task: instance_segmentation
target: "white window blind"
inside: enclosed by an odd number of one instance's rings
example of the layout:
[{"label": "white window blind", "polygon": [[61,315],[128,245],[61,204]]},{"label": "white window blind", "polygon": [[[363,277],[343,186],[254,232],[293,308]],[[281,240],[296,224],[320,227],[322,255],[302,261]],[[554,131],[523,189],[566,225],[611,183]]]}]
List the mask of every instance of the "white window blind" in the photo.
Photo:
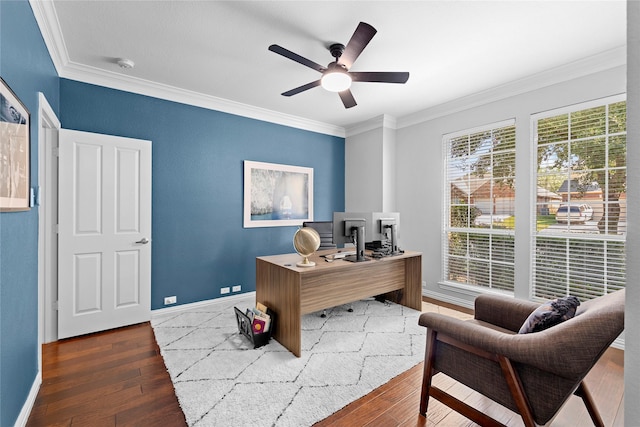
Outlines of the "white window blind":
[{"label": "white window blind", "polygon": [[445,208],[443,230],[445,235],[443,239],[443,279],[447,282],[500,290],[513,291],[514,275],[514,221],[515,197],[515,119],[487,126],[447,135],[443,138],[445,158],[444,203]]},{"label": "white window blind", "polygon": [[626,212],[626,104],[624,97],[614,97],[533,116],[533,120],[536,176],[535,225],[532,229],[532,296],[548,299],[568,295],[573,295],[586,300],[623,288],[625,284],[625,245],[627,221]]}]

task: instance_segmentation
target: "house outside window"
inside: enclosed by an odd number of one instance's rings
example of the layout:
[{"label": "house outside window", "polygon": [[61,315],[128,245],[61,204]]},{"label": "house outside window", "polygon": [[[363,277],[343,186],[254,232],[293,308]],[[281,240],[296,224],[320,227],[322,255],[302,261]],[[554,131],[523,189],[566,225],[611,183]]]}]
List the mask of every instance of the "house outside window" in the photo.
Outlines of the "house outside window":
[{"label": "house outside window", "polygon": [[443,139],[445,158],[445,198],[443,268],[444,282],[460,285],[468,285],[500,291],[514,291],[514,229],[515,193],[515,120],[509,120],[483,127],[445,135]]},{"label": "house outside window", "polygon": [[568,295],[574,295],[584,300],[589,299],[623,288],[626,282],[625,271],[625,247],[627,220],[626,195],[626,101],[624,96],[617,96],[539,114],[532,117],[535,182],[538,190],[554,196],[542,201],[538,198],[534,204],[536,220],[532,226],[532,296],[545,299]]}]

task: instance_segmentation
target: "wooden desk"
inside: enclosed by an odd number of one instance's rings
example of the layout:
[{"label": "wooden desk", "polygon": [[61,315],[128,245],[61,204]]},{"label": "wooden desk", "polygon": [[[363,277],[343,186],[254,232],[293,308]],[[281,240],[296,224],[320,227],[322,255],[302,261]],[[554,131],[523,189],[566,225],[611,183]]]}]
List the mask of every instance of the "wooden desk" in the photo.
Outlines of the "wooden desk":
[{"label": "wooden desk", "polygon": [[302,258],[297,254],[290,254],[260,257],[256,258],[256,300],[264,304],[276,313],[276,326],[273,332],[275,339],[297,356],[301,356],[301,316],[306,314],[369,297],[384,294],[386,299],[420,311],[422,305],[421,286],[422,279],[421,268],[421,253],[408,251],[400,255],[362,262],[351,262],[339,259],[330,263],[325,261],[320,255],[335,252],[335,250],[319,251],[309,259],[315,262],[317,266],[302,268],[295,265]]}]

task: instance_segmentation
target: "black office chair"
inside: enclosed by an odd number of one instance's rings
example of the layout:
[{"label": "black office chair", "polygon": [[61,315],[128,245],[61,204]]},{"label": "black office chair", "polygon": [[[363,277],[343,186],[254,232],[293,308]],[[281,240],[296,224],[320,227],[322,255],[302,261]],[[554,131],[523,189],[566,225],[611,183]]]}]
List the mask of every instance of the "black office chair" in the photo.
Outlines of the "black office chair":
[{"label": "black office chair", "polygon": [[333,243],[333,221],[309,221],[307,222],[303,222],[303,227],[310,227],[316,230],[320,236],[321,240],[319,250],[328,249],[336,249],[337,245]]},{"label": "black office chair", "polygon": [[[333,241],[333,221],[310,221],[308,222],[303,222],[303,227],[310,227],[315,229],[319,234],[321,239],[321,243],[318,249],[320,250],[327,249],[337,249],[337,245]],[[326,317],[326,308],[321,315],[322,318]],[[353,312],[353,307],[352,309],[351,304],[348,309],[349,312]]]}]

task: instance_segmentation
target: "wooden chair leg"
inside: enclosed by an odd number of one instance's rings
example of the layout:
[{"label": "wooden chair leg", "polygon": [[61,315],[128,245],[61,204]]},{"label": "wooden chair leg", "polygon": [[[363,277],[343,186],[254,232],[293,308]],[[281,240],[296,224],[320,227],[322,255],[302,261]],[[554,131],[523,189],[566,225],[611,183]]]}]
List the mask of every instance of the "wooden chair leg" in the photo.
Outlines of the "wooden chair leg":
[{"label": "wooden chair leg", "polygon": [[498,355],[498,359],[504,376],[520,414],[526,427],[536,427],[531,408],[518,375],[509,359],[501,355]]},{"label": "wooden chair leg", "polygon": [[[420,408],[420,414],[426,417],[428,406],[428,401],[430,397],[435,398],[448,407],[480,425],[484,427],[504,427],[506,426],[489,416],[479,411],[440,389],[432,384],[432,378],[437,372],[434,367],[434,363],[436,354],[436,347],[439,342],[437,332],[428,329],[427,334],[423,378]],[[451,344],[450,339],[444,335],[443,341]]]},{"label": "wooden chair leg", "polygon": [[591,394],[588,390],[583,380],[574,393],[577,396],[581,397],[593,422],[596,427],[604,427],[605,425],[596,407]]},{"label": "wooden chair leg", "polygon": [[488,415],[470,406],[435,386],[432,386],[430,390],[430,395],[455,411],[477,424],[484,427],[506,427],[506,426]]},{"label": "wooden chair leg", "polygon": [[433,367],[435,356],[436,337],[437,333],[428,328],[427,333],[425,355],[422,386],[420,404],[420,415],[426,416],[428,405],[429,394],[433,373]]}]

